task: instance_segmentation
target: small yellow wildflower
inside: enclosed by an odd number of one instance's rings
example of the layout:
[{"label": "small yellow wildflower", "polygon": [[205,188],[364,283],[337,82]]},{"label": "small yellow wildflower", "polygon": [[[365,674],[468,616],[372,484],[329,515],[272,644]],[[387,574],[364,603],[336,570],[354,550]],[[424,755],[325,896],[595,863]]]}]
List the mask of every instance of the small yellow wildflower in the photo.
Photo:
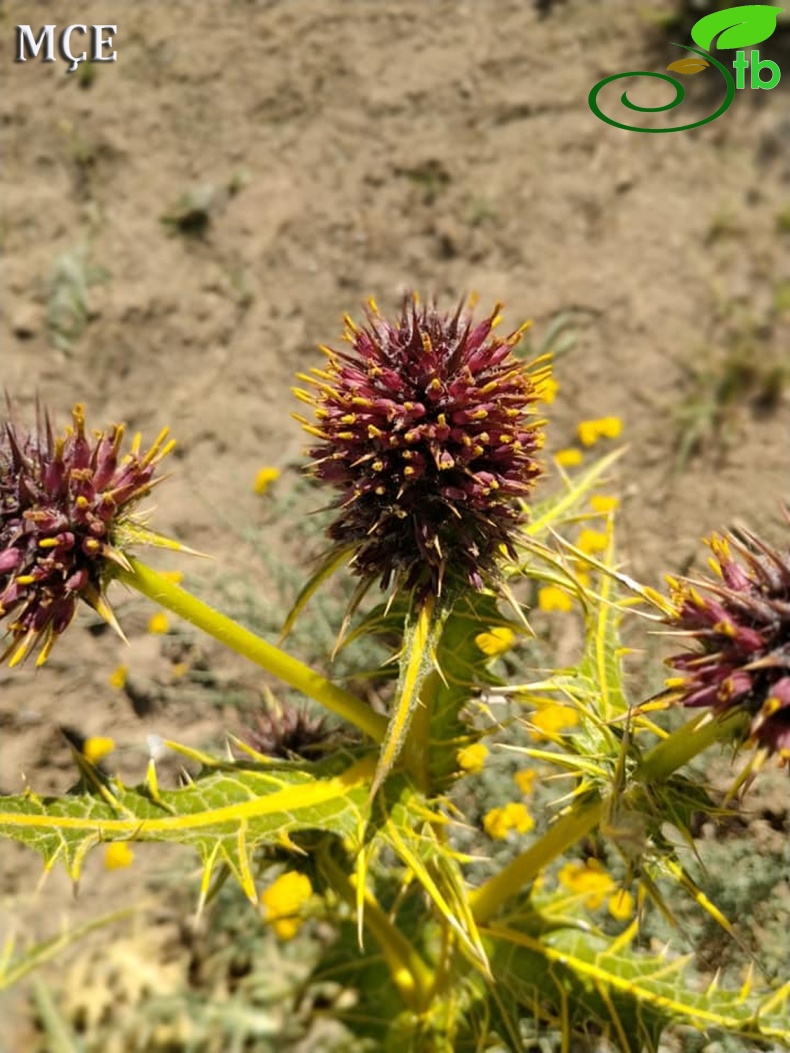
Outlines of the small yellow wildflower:
[{"label": "small yellow wildflower", "polygon": [[133,850],[127,842],[114,842],[106,846],[104,857],[104,869],[111,871],[128,867],[132,864],[134,856]]},{"label": "small yellow wildflower", "polygon": [[580,533],[576,543],[577,548],[589,555],[603,551],[607,548],[608,540],[606,533],[588,528],[584,528]]},{"label": "small yellow wildflower", "polygon": [[488,631],[478,634],[475,638],[475,643],[482,652],[489,657],[496,657],[502,655],[512,647],[515,640],[515,634],[511,629],[505,626],[493,627]]},{"label": "small yellow wildflower", "polygon": [[170,671],[172,680],[175,681],[181,680],[189,672],[190,667],[188,662],[183,661],[173,664]]},{"label": "small yellow wildflower", "polygon": [[86,759],[92,764],[96,764],[113,751],[115,747],[115,743],[112,738],[99,736],[89,736],[84,742],[82,748],[82,752]]},{"label": "small yellow wildflower", "polygon": [[483,826],[487,835],[493,839],[498,840],[504,840],[510,831],[514,830],[519,834],[525,834],[533,828],[534,822],[524,804],[517,802],[511,802],[503,806],[492,809],[483,818]]},{"label": "small yellow wildflower", "polygon": [[483,770],[484,765],[489,752],[487,747],[482,743],[478,742],[469,745],[459,750],[456,755],[456,760],[461,770],[470,774],[476,774]]},{"label": "small yellow wildflower", "polygon": [[617,438],[622,432],[622,421],[617,417],[612,416],[592,420],[582,421],[577,425],[577,432],[580,442],[585,446],[592,446],[601,438]]},{"label": "small yellow wildflower", "polygon": [[625,921],[630,919],[634,915],[635,904],[633,895],[628,891],[624,889],[620,889],[609,897],[607,906],[610,914],[613,918],[619,921]]},{"label": "small yellow wildflower", "polygon": [[271,484],[281,476],[281,472],[278,468],[266,466],[258,470],[254,481],[253,488],[255,493],[261,495],[265,494]]},{"label": "small yellow wildflower", "polygon": [[171,570],[167,570],[163,571],[159,571],[159,576],[174,584],[179,584],[183,581],[184,575],[183,571]]},{"label": "small yellow wildflower", "polygon": [[603,495],[596,494],[590,497],[590,505],[593,511],[605,514],[617,510],[620,504],[619,498],[615,496]]},{"label": "small yellow wildflower", "polygon": [[128,672],[128,667],[124,665],[120,665],[110,674],[109,681],[110,686],[118,690],[122,690],[126,683]]},{"label": "small yellow wildflower", "polygon": [[294,871],[288,871],[279,876],[261,894],[261,903],[264,909],[265,920],[271,924],[276,935],[283,940],[293,939],[304,921],[299,915],[300,910],[312,895],[313,891],[309,878],[305,875]]},{"label": "small yellow wildflower", "polygon": [[575,581],[580,590],[589,590],[591,586],[591,576],[587,568],[583,569],[577,564],[574,575]]},{"label": "small yellow wildflower", "polygon": [[586,864],[577,861],[568,863],[559,871],[558,878],[560,883],[574,893],[584,894],[583,902],[587,908],[593,910],[601,907],[606,897],[612,893],[615,888],[615,882],[596,859],[589,859]]},{"label": "small yellow wildflower", "polygon": [[537,772],[533,769],[523,769],[514,773],[514,780],[519,789],[524,795],[528,795],[533,791],[535,782],[537,777]]},{"label": "small yellow wildflower", "polygon": [[547,612],[552,611],[562,611],[566,612],[573,609],[573,601],[571,597],[565,590],[553,585],[547,585],[541,587],[538,591],[538,605],[539,609]]},{"label": "small yellow wildflower", "polygon": [[559,387],[559,383],[551,376],[547,374],[537,385],[537,395],[539,400],[547,404],[554,403]]},{"label": "small yellow wildflower", "polygon": [[166,634],[169,630],[169,621],[165,612],[161,611],[153,614],[149,619],[147,629],[150,634]]},{"label": "small yellow wildflower", "polygon": [[541,707],[531,714],[529,718],[533,738],[538,741],[545,739],[552,739],[566,730],[578,725],[578,714],[574,708],[556,703],[551,703]]},{"label": "small yellow wildflower", "polygon": [[555,455],[556,463],[562,467],[578,467],[583,461],[583,452],[574,448],[565,448],[558,451]]}]

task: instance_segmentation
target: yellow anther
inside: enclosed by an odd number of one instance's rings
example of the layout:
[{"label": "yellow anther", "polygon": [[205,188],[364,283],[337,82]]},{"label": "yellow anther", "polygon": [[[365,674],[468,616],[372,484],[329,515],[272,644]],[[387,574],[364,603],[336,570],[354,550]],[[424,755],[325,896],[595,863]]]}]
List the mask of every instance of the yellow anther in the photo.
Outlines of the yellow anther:
[{"label": "yellow anther", "polygon": [[518,327],[508,338],[507,342],[513,345],[519,342],[524,333],[533,326],[533,320],[527,320]]}]

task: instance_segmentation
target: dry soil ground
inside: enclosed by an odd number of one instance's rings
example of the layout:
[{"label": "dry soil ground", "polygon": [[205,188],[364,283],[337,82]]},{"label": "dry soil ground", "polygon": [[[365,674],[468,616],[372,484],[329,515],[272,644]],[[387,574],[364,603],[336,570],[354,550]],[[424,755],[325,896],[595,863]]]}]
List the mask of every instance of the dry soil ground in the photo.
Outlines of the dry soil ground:
[{"label": "dry soil ground", "polygon": [[[781,375],[790,324],[790,100],[784,83],[771,92],[741,91],[727,114],[698,130],[667,135],[628,133],[598,121],[586,106],[589,89],[605,75],[627,69],[661,69],[675,57],[660,20],[674,8],[670,0],[576,0],[540,4],[519,0],[219,0],[22,3],[0,3],[0,95],[3,293],[0,317],[0,381],[29,421],[38,397],[60,422],[80,399],[96,426],[122,419],[151,439],[165,423],[179,440],[171,479],[158,491],[155,525],[216,560],[207,564],[174,557],[159,561],[232,598],[239,582],[264,597],[272,587],[271,562],[260,559],[260,545],[299,566],[302,558],[281,522],[266,532],[269,501],[293,488],[303,444],[289,391],[295,373],[318,363],[317,344],[337,341],[345,311],[355,314],[371,293],[389,311],[413,288],[450,306],[473,289],[484,307],[502,299],[507,326],[533,317],[536,345],[561,313],[569,312],[577,342],[556,364],[560,391],[549,418],[552,449],[572,444],[579,419],[617,414],[629,448],[619,471],[623,555],[632,573],[658,585],[662,574],[701,560],[700,535],[739,519],[779,537],[778,502],[788,499],[788,396]],[[123,772],[140,775],[149,731],[198,742],[221,736],[224,688],[254,698],[257,680],[211,645],[146,632],[150,608],[121,594],[117,603],[130,648],[81,619],[44,669],[0,670],[0,789],[14,793],[26,778],[39,791],[67,786],[69,757],[57,724],[115,737]],[[38,862],[5,846],[0,861],[0,889],[8,914],[23,916],[43,934],[63,911],[76,918],[129,894],[129,882],[89,865],[79,901],[64,900],[57,878],[30,907]],[[15,25],[117,23],[117,62],[66,74],[64,63],[12,62]],[[690,402],[698,425],[716,408],[716,384],[733,382],[736,396],[719,392],[719,426],[694,456],[677,456],[681,408]],[[701,117],[713,107],[704,88],[690,82],[686,111]],[[251,486],[262,464],[284,472],[263,498]],[[130,669],[126,690],[112,688],[109,677],[120,663]],[[184,662],[209,677],[181,676]]]}]

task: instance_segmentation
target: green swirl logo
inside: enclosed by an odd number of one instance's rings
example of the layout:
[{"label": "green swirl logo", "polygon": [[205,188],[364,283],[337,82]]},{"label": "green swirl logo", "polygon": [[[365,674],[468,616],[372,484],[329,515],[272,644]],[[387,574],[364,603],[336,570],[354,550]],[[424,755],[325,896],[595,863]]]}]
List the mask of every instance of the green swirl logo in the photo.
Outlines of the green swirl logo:
[{"label": "green swirl logo", "polygon": [[[674,98],[661,106],[643,106],[631,101],[625,91],[620,97],[621,104],[635,113],[661,113],[673,110],[684,102],[686,93],[683,84],[673,76],[653,71],[633,71],[614,74],[598,82],[589,93],[588,104],[595,116],[606,123],[623,130],[654,134],[691,130],[715,120],[729,108],[735,96],[736,88],[745,88],[745,70],[751,69],[751,87],[764,90],[774,87],[780,79],[779,67],[769,60],[760,60],[758,51],[752,50],[748,59],[744,50],[738,50],[734,64],[737,81],[726,67],[709,52],[716,38],[716,49],[741,49],[763,42],[773,34],[781,8],[766,4],[742,6],[715,12],[700,19],[692,28],[691,35],[697,47],[676,44],[692,54],[667,65],[668,72],[692,76],[714,66],[724,77],[726,90],[724,99],[714,113],[690,123],[665,127],[647,128],[617,120],[601,111],[598,101],[599,94],[608,84],[624,78],[649,77],[667,82],[674,89]],[[768,82],[761,78],[765,69],[769,74]]]}]

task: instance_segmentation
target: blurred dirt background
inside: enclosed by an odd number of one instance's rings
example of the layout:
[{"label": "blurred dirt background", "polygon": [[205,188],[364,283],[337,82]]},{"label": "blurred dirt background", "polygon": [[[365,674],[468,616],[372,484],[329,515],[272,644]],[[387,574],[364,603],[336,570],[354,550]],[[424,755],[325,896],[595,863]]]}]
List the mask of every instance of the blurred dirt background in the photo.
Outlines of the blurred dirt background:
[{"label": "blurred dirt background", "polygon": [[[634,134],[607,126],[590,113],[586,95],[600,78],[625,69],[662,69],[677,56],[676,1],[482,0],[222,0],[0,3],[1,250],[0,383],[31,423],[37,397],[63,425],[75,400],[85,401],[93,426],[124,420],[151,441],[165,423],[178,440],[170,480],[157,491],[154,526],[215,559],[157,556],[155,565],[185,571],[186,584],[270,632],[278,563],[304,570],[305,552],[280,509],[297,486],[303,441],[291,414],[293,374],[319,362],[318,343],[337,344],[346,310],[356,317],[369,294],[389,311],[413,288],[449,307],[474,290],[484,311],[501,299],[508,329],[531,317],[536,350],[558,321],[574,343],[556,362],[560,391],[550,411],[550,451],[574,444],[578,420],[617,414],[629,449],[613,485],[622,498],[621,547],[629,572],[656,586],[665,573],[704,563],[701,535],[741,520],[778,539],[788,483],[788,331],[790,327],[790,59],[777,90],[740,92],[727,114],[702,128],[673,135]],[[65,789],[71,777],[69,752],[57,725],[115,737],[119,770],[132,779],[143,774],[148,734],[172,734],[189,743],[219,742],[243,703],[255,704],[262,687],[249,671],[178,625],[162,636],[147,631],[151,607],[119,592],[117,604],[129,648],[83,616],[42,671],[0,669],[0,791]],[[145,852],[124,875],[103,872],[99,855],[89,861],[76,901],[58,874],[32,899],[39,861],[3,845],[0,857],[2,917],[24,919],[25,935],[42,935],[144,890]],[[117,62],[65,73],[66,63],[13,62],[14,26],[21,24],[117,23]],[[720,95],[703,78],[689,78],[683,121],[714,110]],[[262,465],[283,473],[264,495],[252,486]],[[639,98],[656,105],[663,86],[647,85]],[[126,686],[113,686],[112,673],[126,666]]]}]

